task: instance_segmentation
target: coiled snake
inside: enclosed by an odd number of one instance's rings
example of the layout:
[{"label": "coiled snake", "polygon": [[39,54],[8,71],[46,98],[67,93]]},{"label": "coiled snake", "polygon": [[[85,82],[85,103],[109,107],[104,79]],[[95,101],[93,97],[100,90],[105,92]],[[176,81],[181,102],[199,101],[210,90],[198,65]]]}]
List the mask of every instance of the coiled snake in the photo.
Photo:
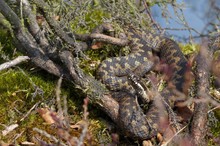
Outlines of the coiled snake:
[{"label": "coiled snake", "polygon": [[[100,65],[97,70],[97,78],[101,80],[110,90],[115,91],[121,91],[114,94],[119,100],[119,109],[118,126],[125,132],[127,136],[137,139],[148,139],[156,135],[160,130],[160,122],[162,118],[170,114],[168,109],[173,107],[173,100],[172,100],[175,96],[172,92],[167,89],[163,90],[160,94],[162,98],[155,97],[149,105],[147,113],[145,114],[136,100],[135,95],[135,90],[129,83],[127,78],[129,74],[138,71],[138,76],[142,76],[153,68],[154,62],[148,59],[152,57],[152,52],[156,52],[161,60],[168,64],[170,69],[172,70],[171,81],[178,91],[183,92],[184,74],[187,69],[187,61],[180,49],[178,45],[172,40],[163,36],[155,35],[141,31],[130,26],[124,28],[124,32],[129,40],[129,45],[131,49],[131,53],[126,56],[109,58],[103,61]],[[163,105],[168,110],[162,110],[158,103],[158,99],[163,100]]]}]

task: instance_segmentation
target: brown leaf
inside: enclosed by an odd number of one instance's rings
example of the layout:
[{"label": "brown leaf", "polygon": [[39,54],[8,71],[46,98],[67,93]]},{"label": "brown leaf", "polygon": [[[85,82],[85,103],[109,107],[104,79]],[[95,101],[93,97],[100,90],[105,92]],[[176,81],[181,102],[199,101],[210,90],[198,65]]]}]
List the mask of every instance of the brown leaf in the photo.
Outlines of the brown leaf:
[{"label": "brown leaf", "polygon": [[55,123],[55,122],[52,116],[51,117],[52,113],[54,115],[58,114],[56,113],[51,111],[47,108],[42,108],[38,109],[38,112],[45,121],[47,124],[51,124]]},{"label": "brown leaf", "polygon": [[103,43],[101,42],[96,42],[92,44],[91,48],[95,50],[96,49],[100,49],[103,45]]},{"label": "brown leaf", "polygon": [[142,143],[143,146],[153,146],[150,140],[144,140]]}]

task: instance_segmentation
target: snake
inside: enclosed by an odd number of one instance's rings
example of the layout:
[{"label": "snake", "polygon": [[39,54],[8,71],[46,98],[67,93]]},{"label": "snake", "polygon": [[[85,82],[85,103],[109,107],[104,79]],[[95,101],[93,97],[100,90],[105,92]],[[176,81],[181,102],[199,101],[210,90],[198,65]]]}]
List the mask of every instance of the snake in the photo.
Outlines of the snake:
[{"label": "snake", "polygon": [[[161,119],[165,117],[170,116],[170,112],[174,106],[174,100],[175,96],[169,89],[165,89],[158,94],[153,99],[149,104],[149,108],[145,114],[137,101],[137,96],[136,96],[134,87],[130,84],[128,78],[129,74],[133,73],[137,73],[141,77],[148,72],[154,67],[154,63],[151,59],[154,51],[159,56],[160,60],[166,63],[169,67],[172,73],[170,79],[170,80],[177,90],[181,92],[183,91],[184,75],[187,70],[187,60],[184,56],[180,48],[176,42],[164,36],[154,34],[144,31],[142,31],[130,25],[123,27],[124,32],[129,42],[128,44],[131,50],[130,54],[123,56],[108,58],[102,61],[98,68],[96,72],[96,77],[104,83],[109,90],[113,91],[114,95],[117,99],[119,103],[119,114],[118,119],[116,123],[121,130],[125,135],[134,139],[142,140],[149,139],[157,135],[161,128],[160,123]],[[166,110],[161,109],[161,105],[157,103],[161,100]]]}]

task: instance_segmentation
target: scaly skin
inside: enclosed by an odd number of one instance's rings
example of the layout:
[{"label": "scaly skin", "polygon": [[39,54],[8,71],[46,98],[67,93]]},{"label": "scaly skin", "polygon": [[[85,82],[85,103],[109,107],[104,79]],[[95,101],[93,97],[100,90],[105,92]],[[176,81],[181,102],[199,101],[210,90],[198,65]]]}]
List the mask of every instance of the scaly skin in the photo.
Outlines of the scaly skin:
[{"label": "scaly skin", "polygon": [[162,120],[168,116],[172,118],[175,115],[172,115],[173,100],[176,96],[167,89],[163,90],[160,95],[156,95],[153,101],[149,105],[149,109],[145,115],[137,102],[135,95],[134,96],[135,91],[131,85],[129,85],[127,77],[129,73],[134,72],[143,65],[142,70],[139,70],[139,76],[143,75],[147,72],[153,67],[153,62],[148,58],[152,58],[152,51],[156,52],[160,58],[162,60],[169,65],[170,69],[172,69],[171,80],[173,84],[179,91],[183,91],[184,75],[187,69],[187,61],[184,56],[179,47],[175,42],[165,37],[160,36],[149,33],[142,32],[132,27],[125,27],[124,31],[130,41],[131,52],[128,56],[108,58],[102,62],[97,71],[97,78],[101,80],[110,90],[115,91],[121,91],[113,95],[118,99],[119,105],[119,110],[118,125],[124,132],[128,136],[135,139],[148,139],[156,135],[160,130],[161,119]]},{"label": "scaly skin", "polygon": [[150,70],[153,66],[153,62],[148,59],[152,56],[152,52],[151,47],[147,46],[147,42],[142,38],[142,34],[137,31],[134,29],[129,27],[129,33],[127,30],[126,36],[127,34],[128,38],[133,38],[130,41],[129,45],[131,48],[131,53],[127,56],[109,58],[105,60],[102,62],[97,70],[97,78],[101,80],[109,89],[115,91],[124,89],[129,90],[133,93],[133,89],[132,88],[129,84],[127,79],[127,75],[131,72],[134,72],[141,65],[145,63],[146,67],[142,70],[140,72],[141,75],[143,75]]}]

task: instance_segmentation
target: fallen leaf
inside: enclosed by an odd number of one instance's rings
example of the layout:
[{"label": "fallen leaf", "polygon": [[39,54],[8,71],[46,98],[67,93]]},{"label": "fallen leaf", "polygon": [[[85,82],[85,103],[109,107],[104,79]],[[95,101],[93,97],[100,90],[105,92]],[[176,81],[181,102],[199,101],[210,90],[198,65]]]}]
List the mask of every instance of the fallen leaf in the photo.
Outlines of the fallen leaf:
[{"label": "fallen leaf", "polygon": [[100,49],[103,45],[103,43],[101,42],[96,42],[92,44],[91,48],[95,50],[96,49]]},{"label": "fallen leaf", "polygon": [[58,114],[56,113],[51,111],[47,108],[42,108],[38,109],[38,112],[45,121],[47,124],[51,124],[55,123],[55,122],[52,116],[51,117],[52,113],[54,115]]},{"label": "fallen leaf", "polygon": [[142,146],[153,146],[150,140],[145,140],[142,142]]}]

